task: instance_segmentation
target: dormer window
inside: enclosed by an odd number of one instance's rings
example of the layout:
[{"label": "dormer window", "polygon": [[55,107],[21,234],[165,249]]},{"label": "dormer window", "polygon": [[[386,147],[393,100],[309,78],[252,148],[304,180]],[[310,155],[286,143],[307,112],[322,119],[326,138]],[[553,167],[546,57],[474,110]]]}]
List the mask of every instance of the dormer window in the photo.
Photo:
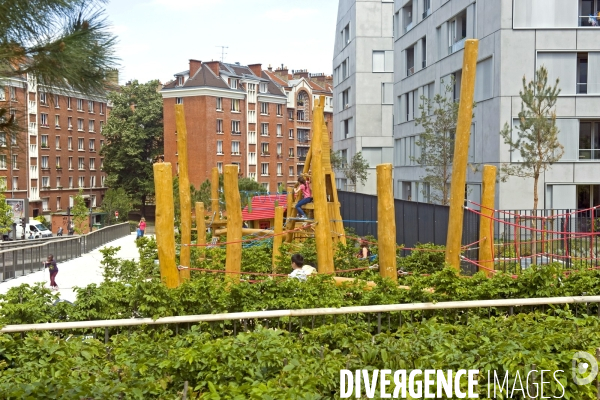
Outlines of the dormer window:
[{"label": "dormer window", "polygon": [[177,86],[183,86],[184,81],[184,77],[182,76],[178,76],[177,79]]},{"label": "dormer window", "polygon": [[261,83],[260,86],[260,92],[262,93],[266,93],[268,91],[268,87],[267,83]]},{"label": "dormer window", "polygon": [[229,84],[232,89],[237,89],[238,87],[238,80],[233,78],[229,78]]}]

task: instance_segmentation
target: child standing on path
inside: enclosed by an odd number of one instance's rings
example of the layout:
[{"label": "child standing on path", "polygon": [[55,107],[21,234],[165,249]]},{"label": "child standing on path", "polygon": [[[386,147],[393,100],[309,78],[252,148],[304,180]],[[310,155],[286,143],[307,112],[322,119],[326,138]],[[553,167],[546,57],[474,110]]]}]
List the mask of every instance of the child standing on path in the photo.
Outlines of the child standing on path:
[{"label": "child standing on path", "polygon": [[143,217],[142,217],[138,225],[138,227],[140,231],[140,236],[143,237],[145,232],[146,226],[145,218]]},{"label": "child standing on path", "polygon": [[58,272],[57,262],[53,259],[53,255],[51,254],[47,256],[47,260],[44,264],[45,268],[49,268],[50,278],[50,285],[53,290],[58,290],[58,286],[56,282],[55,283],[55,278]]},{"label": "child standing on path", "polygon": [[299,185],[294,191],[297,196],[297,192],[302,192],[303,198],[296,203],[296,209],[300,219],[308,219],[304,211],[301,207],[306,204],[313,202],[312,192],[308,181],[303,177],[299,177],[298,180]]}]

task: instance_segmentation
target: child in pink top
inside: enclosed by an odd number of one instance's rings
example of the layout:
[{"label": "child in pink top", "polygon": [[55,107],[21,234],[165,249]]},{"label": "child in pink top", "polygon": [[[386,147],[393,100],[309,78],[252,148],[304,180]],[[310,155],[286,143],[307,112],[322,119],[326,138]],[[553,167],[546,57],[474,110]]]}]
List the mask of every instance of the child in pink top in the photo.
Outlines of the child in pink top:
[{"label": "child in pink top", "polygon": [[308,219],[304,211],[301,207],[306,204],[311,203],[313,200],[312,193],[309,182],[303,177],[299,177],[298,180],[299,185],[295,190],[295,194],[302,191],[303,198],[297,202],[296,207],[295,207],[298,213],[300,219]]},{"label": "child in pink top", "polygon": [[138,225],[138,227],[140,231],[140,235],[138,236],[144,236],[145,231],[146,227],[146,225],[145,218],[142,217]]}]

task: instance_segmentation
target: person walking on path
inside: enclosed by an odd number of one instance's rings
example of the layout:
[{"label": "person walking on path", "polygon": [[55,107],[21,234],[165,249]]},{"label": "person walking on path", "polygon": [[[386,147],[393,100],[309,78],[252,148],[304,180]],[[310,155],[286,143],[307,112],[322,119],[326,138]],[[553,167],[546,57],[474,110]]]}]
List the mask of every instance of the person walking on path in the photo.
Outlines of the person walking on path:
[{"label": "person walking on path", "polygon": [[296,203],[296,209],[300,219],[308,219],[304,211],[301,207],[306,204],[313,202],[312,192],[310,186],[309,182],[303,177],[298,177],[298,183],[299,183],[298,187],[294,189],[296,196],[300,191],[304,197]]},{"label": "person walking on path", "polygon": [[54,290],[58,290],[58,286],[55,280],[55,278],[58,272],[58,269],[56,261],[54,259],[52,254],[48,255],[47,260],[44,264],[45,268],[49,268],[50,278],[50,287]]},{"label": "person walking on path", "polygon": [[146,227],[146,222],[144,217],[142,217],[138,225],[139,230],[140,232],[139,236],[142,237],[144,236],[144,234]]}]

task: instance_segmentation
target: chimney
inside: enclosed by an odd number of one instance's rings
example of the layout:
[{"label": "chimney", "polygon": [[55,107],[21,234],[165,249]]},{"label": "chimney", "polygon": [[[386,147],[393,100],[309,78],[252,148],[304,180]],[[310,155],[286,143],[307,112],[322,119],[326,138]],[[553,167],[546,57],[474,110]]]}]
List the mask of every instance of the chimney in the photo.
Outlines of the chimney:
[{"label": "chimney", "polygon": [[302,78],[308,79],[309,78],[309,74],[307,70],[305,69],[303,70],[299,70],[295,71],[295,75],[297,75]]},{"label": "chimney", "polygon": [[275,72],[277,76],[278,76],[287,81],[288,79],[288,68],[282,66],[281,68],[277,68]]},{"label": "chimney", "polygon": [[261,77],[262,73],[262,64],[258,63],[260,64],[252,64],[248,65],[249,68],[256,76]]},{"label": "chimney", "polygon": [[189,62],[189,77],[192,78],[202,66],[202,62],[200,60],[190,59]]},{"label": "chimney", "polygon": [[272,72],[272,67],[269,63],[268,70],[270,72]]},{"label": "chimney", "polygon": [[208,66],[215,74],[216,76],[220,76],[219,70],[221,69],[219,68],[220,62],[218,61],[211,61],[209,62],[205,62],[204,65]]},{"label": "chimney", "polygon": [[333,86],[333,77],[332,75],[328,75],[327,77],[326,75],[325,82]]}]

